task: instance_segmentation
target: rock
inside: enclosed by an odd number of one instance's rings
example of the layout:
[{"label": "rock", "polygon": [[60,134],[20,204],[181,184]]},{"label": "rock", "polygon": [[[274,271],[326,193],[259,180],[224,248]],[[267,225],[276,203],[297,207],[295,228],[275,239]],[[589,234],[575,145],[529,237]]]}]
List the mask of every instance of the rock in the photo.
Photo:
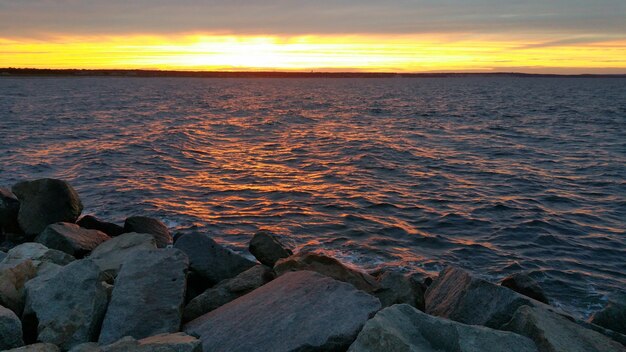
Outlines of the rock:
[{"label": "rock", "polygon": [[134,216],[126,219],[124,226],[124,232],[146,233],[154,236],[156,241],[157,247],[164,248],[173,243],[173,240],[169,230],[163,222],[153,218],[140,216]]},{"label": "rock", "polygon": [[501,281],[500,285],[508,288],[514,291],[543,303],[549,304],[549,301],[543,290],[536,281],[526,274],[522,273],[516,273],[518,274],[511,275],[505,278]]},{"label": "rock", "polygon": [[110,239],[105,233],[95,230],[84,229],[75,224],[65,223],[56,223],[48,226],[40,235],[36,237],[35,241],[44,245],[49,248],[59,250],[69,254],[77,258],[82,258],[102,243]]},{"label": "rock", "polygon": [[161,334],[138,340],[128,336],[121,339],[112,344],[105,346],[100,346],[90,343],[78,346],[69,352],[202,352],[201,342],[194,337],[181,333],[174,333],[172,334]]},{"label": "rock", "polygon": [[167,249],[144,250],[135,252],[132,258],[124,263],[117,277],[113,291],[111,301],[104,320],[99,340],[99,344],[108,344],[116,341],[125,336],[129,336],[139,339],[162,333],[171,333],[179,331],[181,323],[183,305],[185,297],[186,277],[188,262],[187,256],[180,250],[171,248]]},{"label": "rock", "polygon": [[511,331],[530,338],[535,342],[540,351],[561,352],[601,352],[626,351],[626,347],[595,331],[583,328],[579,325],[560,315],[540,308],[527,306],[521,306],[517,310],[510,321],[501,328],[505,330]]},{"label": "rock", "polygon": [[5,252],[1,251],[0,252],[0,263],[7,255]]},{"label": "rock", "polygon": [[21,229],[18,223],[18,216],[20,205],[20,203],[16,196],[9,190],[5,188],[0,188],[0,234],[5,233],[22,233]]},{"label": "rock", "polygon": [[275,351],[333,351],[345,350],[352,342],[365,323],[381,307],[378,299],[350,285],[310,271],[300,271],[286,274],[237,299],[226,304],[187,324],[183,330],[189,334],[200,338],[205,351]]},{"label": "rock", "polygon": [[288,257],[294,253],[279,242],[276,236],[266,231],[260,231],[254,235],[249,244],[249,250],[257,259],[261,263],[270,267],[273,267],[279,259]]},{"label": "rock", "polygon": [[188,322],[217,308],[265,284],[273,279],[273,275],[272,271],[269,267],[262,265],[256,265],[233,278],[222,281],[216,286],[206,291],[193,299],[185,306],[183,316],[183,321]]},{"label": "rock", "polygon": [[223,280],[232,278],[257,264],[227,249],[218,244],[206,234],[193,233],[185,235],[177,240],[175,247],[186,253],[190,261],[190,269],[210,284],[213,285]]},{"label": "rock", "polygon": [[20,208],[18,216],[18,221],[21,228],[26,234],[35,235],[41,233],[48,225],[59,222],[64,222],[75,223],[83,210],[83,206],[77,193],[67,182],[53,179],[40,179],[33,181],[25,181],[15,184],[12,188],[13,193],[16,195],[20,202]]},{"label": "rock", "polygon": [[604,309],[596,313],[590,318],[590,322],[597,325],[614,331],[622,334],[626,334],[626,292],[617,292],[609,295],[607,304]]},{"label": "rock", "polygon": [[404,303],[409,304],[421,310],[424,310],[424,296],[425,286],[423,286],[417,282],[412,280],[410,276],[391,271],[387,271],[378,276],[377,279],[380,289],[375,292],[374,295],[379,298],[383,307],[388,307],[396,304],[400,304]]},{"label": "rock", "polygon": [[12,267],[26,260],[31,260],[37,269],[44,263],[50,263],[60,265],[65,265],[75,260],[73,256],[58,250],[50,249],[39,243],[29,242],[17,246],[9,250],[6,257],[0,262],[0,268]]},{"label": "rock", "polygon": [[482,325],[497,329],[502,325],[510,320],[517,309],[522,305],[541,306],[550,310],[549,306],[519,294],[507,288],[473,277],[463,269],[448,267],[442,271],[427,290],[425,297],[425,312],[432,315],[446,318],[471,325]]},{"label": "rock", "polygon": [[495,330],[486,327],[467,325],[445,319],[434,317],[421,312],[413,307],[406,304],[400,304],[383,309],[367,322],[355,341],[347,352],[409,351],[438,352],[536,352],[537,350],[533,341],[517,334]]},{"label": "rock", "polygon": [[11,310],[0,305],[0,350],[4,350],[19,347],[24,345],[22,337],[22,327],[21,322],[17,315]]},{"label": "rock", "polygon": [[47,278],[38,277],[26,283],[26,302],[23,319],[26,328],[27,321],[30,327],[35,321],[37,325],[37,341],[53,343],[65,350],[82,343],[96,340],[107,306],[107,296],[106,289],[102,283],[102,277],[98,266],[90,260],[80,260],[69,264]]},{"label": "rock", "polygon": [[92,260],[99,266],[101,270],[115,277],[119,271],[123,263],[130,258],[134,257],[135,251],[156,249],[156,242],[154,236],[149,234],[129,233],[125,233],[101,244],[92,251],[89,257]]},{"label": "rock", "polygon": [[56,345],[48,343],[39,343],[35,344],[29,345],[22,347],[4,351],[5,352],[59,352],[61,351]]},{"label": "rock", "polygon": [[36,276],[37,272],[36,269],[31,260],[26,260],[12,267],[0,268],[0,305],[4,306],[10,309],[16,314],[21,316],[23,310],[25,298],[24,289],[25,283]]},{"label": "rock", "polygon": [[324,275],[328,276],[337,280],[349,283],[361,290],[371,293],[375,292],[380,288],[374,277],[366,273],[347,267],[336,259],[317,253],[298,253],[298,254],[279,260],[274,267],[276,274],[280,276],[287,272],[302,270],[314,271]]},{"label": "rock", "polygon": [[112,223],[103,221],[94,216],[90,215],[86,215],[77,221],[78,225],[83,228],[88,229],[101,231],[111,237],[115,237],[120,235],[124,233],[124,229],[122,226]]}]

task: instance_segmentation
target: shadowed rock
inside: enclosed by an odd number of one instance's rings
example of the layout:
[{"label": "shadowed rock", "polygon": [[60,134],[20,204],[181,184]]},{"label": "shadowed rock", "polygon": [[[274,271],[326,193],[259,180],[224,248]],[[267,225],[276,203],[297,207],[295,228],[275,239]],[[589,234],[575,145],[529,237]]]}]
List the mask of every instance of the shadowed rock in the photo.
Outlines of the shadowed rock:
[{"label": "shadowed rock", "polygon": [[355,341],[349,348],[349,352],[407,351],[434,352],[537,352],[537,349],[533,341],[517,334],[495,330],[484,327],[467,325],[445,319],[434,317],[423,313],[411,306],[404,304],[400,304],[383,309],[367,322]]},{"label": "shadowed rock", "polygon": [[595,331],[586,329],[564,317],[555,313],[539,308],[527,306],[521,306],[517,310],[510,321],[501,328],[504,330],[512,331],[521,335],[526,336],[534,340],[540,351],[561,352],[609,352],[626,351],[626,347]]},{"label": "shadowed rock", "polygon": [[265,284],[273,279],[273,274],[271,269],[263,265],[256,265],[233,278],[225,280],[191,300],[184,308],[183,321],[188,322],[217,308]]},{"label": "shadowed rock", "polygon": [[186,255],[180,250],[170,248],[166,249],[145,250],[134,252],[133,257],[123,264],[116,280],[111,299],[102,327],[99,340],[99,344],[110,344],[125,336],[129,336],[139,339],[162,333],[171,333],[179,331],[181,323],[182,312],[185,295],[188,260]]},{"label": "shadowed rock", "polygon": [[141,216],[134,216],[126,219],[124,226],[124,232],[128,233],[132,232],[139,233],[145,233],[153,235],[155,237],[156,243],[158,248],[164,248],[173,243],[173,240],[169,230],[165,224],[158,219]]},{"label": "shadowed rock", "polygon": [[246,351],[337,351],[347,349],[365,323],[381,307],[378,299],[350,285],[310,271],[300,271],[286,274],[235,300],[187,324],[184,330],[189,334],[200,337],[205,351],[227,351],[231,352]]},{"label": "shadowed rock", "polygon": [[37,341],[52,343],[66,350],[82,343],[96,340],[107,306],[108,299],[106,289],[102,283],[102,278],[98,266],[90,260],[80,260],[69,264],[47,278],[38,277],[26,283],[26,305],[24,311],[24,321],[36,322],[37,328]]},{"label": "shadowed rock", "polygon": [[280,276],[287,272],[303,270],[314,271],[333,278],[337,280],[349,283],[361,290],[371,293],[377,291],[380,287],[375,278],[369,274],[347,267],[336,259],[317,253],[298,253],[298,254],[279,260],[274,267],[274,271]]},{"label": "shadowed rock", "polygon": [[294,253],[279,242],[276,236],[266,231],[260,231],[255,234],[251,240],[249,246],[249,250],[257,259],[261,263],[272,268],[279,259],[288,257]]},{"label": "shadowed rock", "polygon": [[101,244],[92,251],[89,257],[92,260],[99,266],[101,270],[114,277],[117,275],[123,263],[130,258],[134,257],[136,252],[142,250],[156,249],[156,242],[153,235],[148,234],[130,233],[126,233]]},{"label": "shadowed rock", "polygon": [[82,203],[77,193],[67,182],[53,179],[41,179],[33,181],[25,181],[18,183],[12,187],[12,192],[16,195],[20,202],[20,207],[18,217],[18,221],[21,228],[25,233],[32,235],[36,235],[42,232],[48,225],[59,222],[64,222],[75,223],[83,209]]},{"label": "shadowed rock", "polygon": [[21,229],[18,223],[18,217],[20,205],[19,201],[15,195],[9,190],[5,188],[0,188],[0,234],[5,233],[22,233]]},{"label": "shadowed rock", "polygon": [[174,333],[172,334],[161,334],[138,340],[132,338],[127,336],[112,344],[105,346],[101,346],[91,343],[78,346],[69,352],[202,352],[201,342],[194,337],[181,333]]},{"label": "shadowed rock", "polygon": [[590,318],[590,322],[597,325],[614,331],[622,334],[626,334],[626,293],[622,292],[617,292],[609,295],[607,304],[604,309],[596,313]]},{"label": "shadowed rock", "polygon": [[5,352],[58,352],[62,351],[55,345],[50,343],[36,343],[38,344],[34,344],[22,347],[4,351]]},{"label": "shadowed rock", "polygon": [[67,223],[56,223],[48,226],[35,240],[35,241],[44,245],[49,248],[59,250],[69,254],[77,258],[82,258],[102,243],[110,239],[105,233],[95,230],[84,229],[75,224]]},{"label": "shadowed rock", "polygon": [[113,223],[102,221],[94,216],[90,215],[86,215],[77,221],[78,225],[83,228],[88,229],[101,231],[111,237],[115,237],[120,235],[124,233],[124,229],[123,227]]},{"label": "shadowed rock", "polygon": [[257,264],[229,250],[218,244],[211,238],[207,234],[188,234],[181,237],[176,242],[175,247],[186,253],[189,258],[191,270],[205,280],[211,285],[213,285],[223,280],[231,278],[256,265]]},{"label": "shadowed rock", "polygon": [[424,310],[424,296],[425,286],[414,280],[409,275],[405,275],[401,273],[390,271],[388,271],[381,274],[376,278],[380,288],[373,294],[379,298],[383,307],[388,307],[396,304],[400,304],[404,303],[409,304],[421,310]]},{"label": "shadowed rock", "polygon": [[521,294],[536,300],[544,303],[549,304],[549,301],[543,290],[536,281],[526,274],[522,273],[516,273],[518,274],[511,275],[505,278],[501,281],[500,285],[508,288]]},{"label": "shadowed rock", "polygon": [[25,299],[25,294],[24,287],[26,282],[35,277],[37,273],[36,269],[31,260],[26,260],[12,267],[0,268],[0,305],[4,306],[10,309],[16,314],[21,316],[23,310]]},{"label": "shadowed rock", "polygon": [[0,305],[0,350],[4,350],[23,346],[24,343],[22,339],[22,328],[21,321],[13,311]]}]

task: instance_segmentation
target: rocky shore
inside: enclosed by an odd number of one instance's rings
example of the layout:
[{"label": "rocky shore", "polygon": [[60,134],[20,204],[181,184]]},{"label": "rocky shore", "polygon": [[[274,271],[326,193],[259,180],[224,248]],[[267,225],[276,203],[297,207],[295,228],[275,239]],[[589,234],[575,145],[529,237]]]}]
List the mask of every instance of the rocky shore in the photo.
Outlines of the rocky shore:
[{"label": "rocky shore", "polygon": [[83,205],[76,191],[62,180],[44,179],[20,182],[10,189],[0,189],[0,351],[71,351],[75,352],[158,351],[186,352],[209,351],[454,351],[472,352],[509,351],[542,351],[593,352],[626,351],[626,295],[615,292],[605,308],[586,321],[581,321],[554,307],[536,282],[522,273],[511,276],[497,284],[480,279],[459,268],[449,266],[436,277],[390,271],[371,273],[362,272],[321,253],[294,253],[282,244],[278,235],[263,231],[250,236],[249,251],[258,261],[252,261],[225,248],[203,233],[172,236],[168,228],[157,219],[139,216],[129,217],[123,226],[103,221],[89,215],[81,217]]}]

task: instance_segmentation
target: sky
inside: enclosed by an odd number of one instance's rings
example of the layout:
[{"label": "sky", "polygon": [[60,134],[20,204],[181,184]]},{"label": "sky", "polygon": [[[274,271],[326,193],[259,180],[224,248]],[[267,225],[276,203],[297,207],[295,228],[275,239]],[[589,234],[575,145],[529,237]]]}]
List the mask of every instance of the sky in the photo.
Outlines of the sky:
[{"label": "sky", "polygon": [[130,68],[194,70],[364,71],[387,72],[496,72],[567,73],[626,73],[626,0],[526,0],[420,0],[382,1],[360,0],[315,1],[189,0],[168,1],[162,0],[0,0],[0,67],[73,68]]}]

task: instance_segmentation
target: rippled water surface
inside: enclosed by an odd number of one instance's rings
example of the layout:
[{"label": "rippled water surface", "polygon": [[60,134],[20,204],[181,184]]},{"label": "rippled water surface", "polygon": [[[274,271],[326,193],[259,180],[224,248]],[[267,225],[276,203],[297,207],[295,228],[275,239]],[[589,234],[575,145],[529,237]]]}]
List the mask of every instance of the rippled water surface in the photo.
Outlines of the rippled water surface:
[{"label": "rippled water surface", "polygon": [[391,266],[434,273],[450,262],[493,280],[521,270],[530,270],[559,305],[584,315],[602,304],[606,292],[626,287],[626,79],[475,77],[471,78],[353,79],[13,78],[0,79],[0,185],[9,185],[21,179],[52,177],[70,180],[80,193],[88,213],[120,223],[129,215],[143,214],[159,217],[178,231],[208,231],[231,248],[244,251],[251,236],[259,228],[272,229],[297,249],[321,249],[367,270]]}]

